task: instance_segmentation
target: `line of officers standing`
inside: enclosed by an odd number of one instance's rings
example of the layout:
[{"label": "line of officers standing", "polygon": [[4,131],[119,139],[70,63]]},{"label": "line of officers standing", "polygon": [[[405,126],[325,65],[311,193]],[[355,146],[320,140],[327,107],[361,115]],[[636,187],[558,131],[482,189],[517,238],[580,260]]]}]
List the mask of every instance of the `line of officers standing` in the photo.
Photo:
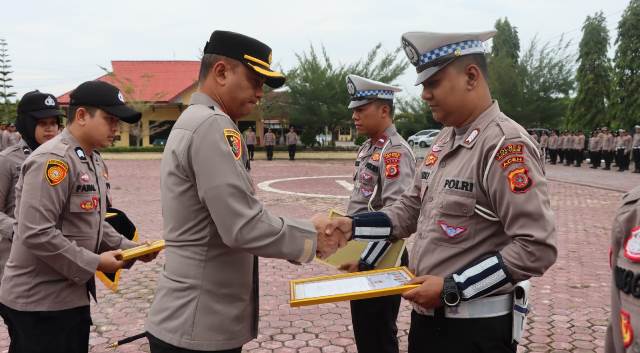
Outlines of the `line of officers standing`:
[{"label": "line of officers standing", "polygon": [[633,136],[623,129],[613,132],[606,127],[599,128],[591,132],[590,137],[587,138],[581,130],[576,132],[566,131],[560,133],[556,130],[552,130],[550,134],[542,133],[541,136],[531,133],[533,137],[537,140],[551,164],[559,163],[568,166],[580,167],[588,154],[592,170],[600,168],[604,160],[604,170],[610,170],[613,162],[620,172],[629,170],[632,158],[634,162],[634,173],[640,173],[640,125],[636,125]]},{"label": "line of officers standing", "polygon": [[14,123],[2,122],[0,125],[0,151],[4,150],[19,143],[21,139],[20,133],[18,132]]}]

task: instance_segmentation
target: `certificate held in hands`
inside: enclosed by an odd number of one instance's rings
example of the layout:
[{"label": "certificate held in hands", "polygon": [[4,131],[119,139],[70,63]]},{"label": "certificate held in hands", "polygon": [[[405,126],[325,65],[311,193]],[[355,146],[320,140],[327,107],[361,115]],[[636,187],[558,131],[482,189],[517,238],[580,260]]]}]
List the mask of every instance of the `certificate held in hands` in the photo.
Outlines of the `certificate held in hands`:
[{"label": "certificate held in hands", "polygon": [[121,260],[127,261],[133,259],[152,253],[158,252],[164,249],[165,245],[165,240],[156,240],[154,241],[149,241],[143,244],[129,249],[123,250],[121,256]]},{"label": "certificate held in hands", "polygon": [[411,289],[418,287],[420,285],[406,285],[414,276],[405,266],[386,269],[361,272],[349,273],[290,281],[290,306],[295,307],[342,301],[356,300],[370,298],[400,294]]}]

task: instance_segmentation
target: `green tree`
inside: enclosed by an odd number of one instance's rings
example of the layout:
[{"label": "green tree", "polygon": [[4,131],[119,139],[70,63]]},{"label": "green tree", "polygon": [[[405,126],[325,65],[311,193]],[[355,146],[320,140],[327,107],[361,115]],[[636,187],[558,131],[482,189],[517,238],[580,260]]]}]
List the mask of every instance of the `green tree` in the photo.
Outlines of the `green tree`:
[{"label": "green tree", "polygon": [[407,138],[412,135],[421,130],[428,129],[441,129],[442,125],[434,120],[432,113],[425,102],[420,97],[413,97],[409,98],[398,98],[396,104],[396,111],[394,121],[396,127],[398,131],[403,137]]},{"label": "green tree", "polygon": [[498,19],[495,24],[496,34],[493,39],[491,53],[488,57],[489,81],[489,85],[493,96],[500,104],[501,110],[510,116],[515,116],[522,105],[523,79],[519,68],[520,48],[519,36],[516,28],[506,19]]},{"label": "green tree", "polygon": [[9,75],[14,72],[11,69],[11,61],[9,58],[6,39],[0,38],[0,98],[2,98],[3,110],[3,121],[13,120],[15,112],[16,106],[10,99],[16,96],[16,93],[11,91],[12,86],[11,83],[12,79]]},{"label": "green tree", "polygon": [[511,25],[511,24],[506,17],[503,19],[498,19],[495,24],[496,34],[493,39],[491,54],[494,57],[504,57],[510,60],[512,64],[516,65],[518,62],[520,50],[520,43],[517,28]]},{"label": "green tree", "polygon": [[570,50],[571,42],[561,37],[556,44],[552,45],[548,42],[541,46],[535,37],[520,60],[520,71],[523,78],[522,102],[517,111],[512,117],[526,127],[557,127],[566,124],[568,109],[571,101],[570,94],[574,88],[574,76],[575,56]]},{"label": "green tree", "polygon": [[610,97],[611,85],[611,67],[607,52],[609,44],[609,36],[605,17],[601,11],[592,16],[588,16],[582,28],[583,34],[579,47],[579,54],[578,59],[579,65],[576,73],[577,93],[571,105],[568,123],[568,127],[575,129],[591,130],[599,126],[608,125],[607,108]]},{"label": "green tree", "polygon": [[627,127],[640,121],[640,81],[640,0],[631,0],[628,6],[625,10],[618,25],[618,33],[616,41],[617,46],[614,61],[614,84],[612,104],[614,123],[615,127]]},{"label": "green tree", "polygon": [[291,122],[304,128],[302,139],[304,143],[312,142],[311,137],[324,132],[325,127],[331,132],[335,141],[340,127],[350,126],[351,113],[347,108],[349,97],[346,87],[346,75],[353,74],[388,83],[392,82],[405,71],[409,64],[403,57],[398,58],[401,48],[388,53],[381,53],[381,44],[377,44],[368,54],[365,58],[354,63],[337,65],[332,62],[324,47],[319,54],[312,45],[309,51],[296,55],[298,63],[296,67],[287,73],[287,86],[289,90],[290,109],[289,111]]}]

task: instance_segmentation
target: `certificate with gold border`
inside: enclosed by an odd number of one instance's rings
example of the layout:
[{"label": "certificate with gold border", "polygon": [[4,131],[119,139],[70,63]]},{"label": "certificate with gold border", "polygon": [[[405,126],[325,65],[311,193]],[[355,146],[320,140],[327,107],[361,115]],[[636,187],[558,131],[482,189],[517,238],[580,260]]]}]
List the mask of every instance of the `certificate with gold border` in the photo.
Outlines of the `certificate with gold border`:
[{"label": "certificate with gold border", "polygon": [[290,281],[290,307],[296,307],[343,301],[365,299],[400,294],[414,288],[419,285],[406,285],[414,276],[405,266],[377,270],[324,276]]}]

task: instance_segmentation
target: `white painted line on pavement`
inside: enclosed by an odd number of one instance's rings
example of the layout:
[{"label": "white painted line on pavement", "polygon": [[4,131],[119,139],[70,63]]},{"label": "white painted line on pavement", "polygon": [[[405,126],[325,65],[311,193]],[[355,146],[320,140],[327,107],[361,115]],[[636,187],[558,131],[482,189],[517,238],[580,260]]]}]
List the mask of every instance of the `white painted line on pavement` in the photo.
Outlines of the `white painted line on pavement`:
[{"label": "white painted line on pavement", "polygon": [[298,177],[278,179],[265,181],[258,184],[258,188],[264,191],[283,194],[299,196],[305,197],[324,198],[331,198],[346,199],[350,197],[348,196],[323,194],[304,193],[288,191],[277,189],[271,186],[271,184],[280,182],[300,180],[314,179],[345,178],[350,178],[350,175],[340,175],[336,176],[320,176]]},{"label": "white painted line on pavement", "polygon": [[343,180],[335,180],[335,182],[343,187],[350,192],[352,192],[353,191],[354,185],[347,181]]}]

